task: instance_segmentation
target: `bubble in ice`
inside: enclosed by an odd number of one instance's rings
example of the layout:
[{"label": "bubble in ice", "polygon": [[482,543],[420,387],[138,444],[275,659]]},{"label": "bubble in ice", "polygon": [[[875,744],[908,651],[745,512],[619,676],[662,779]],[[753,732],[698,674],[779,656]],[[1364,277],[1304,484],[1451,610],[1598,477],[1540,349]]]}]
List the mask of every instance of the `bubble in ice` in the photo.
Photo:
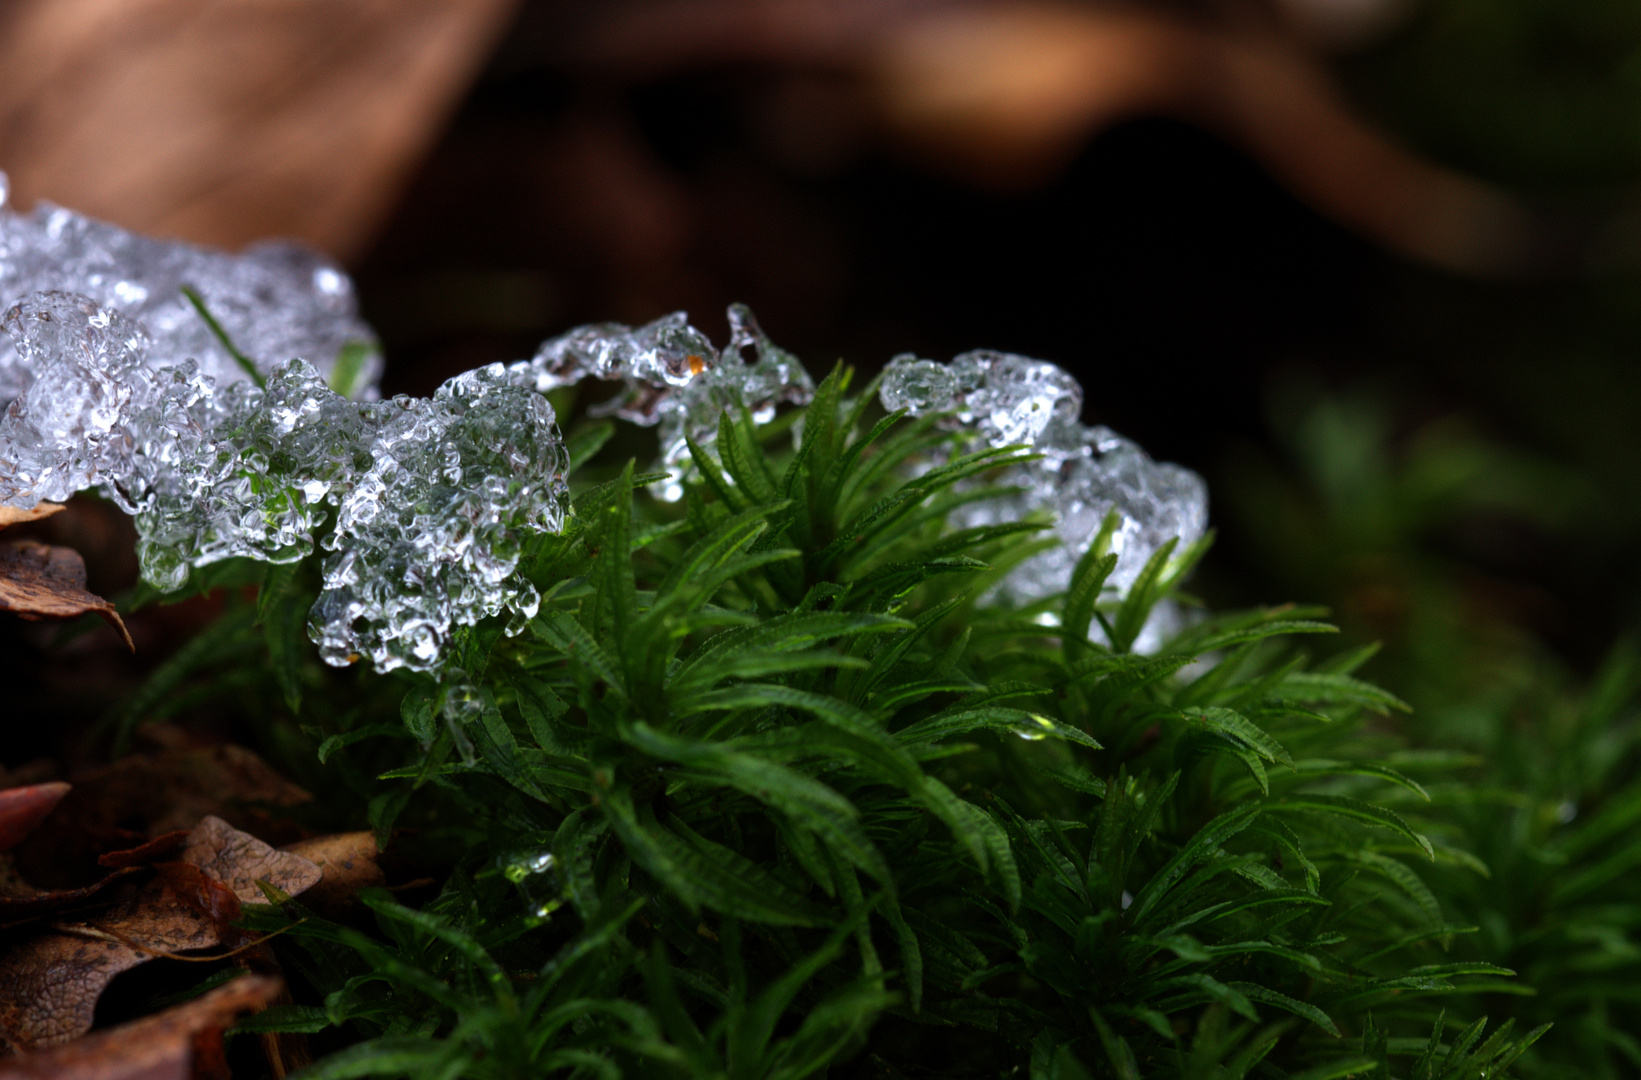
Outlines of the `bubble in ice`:
[{"label": "bubble in ice", "polygon": [[222,384],[191,361],[151,367],[146,354],[152,344],[137,323],[88,297],[48,291],[25,296],[0,319],[1,328],[29,373],[28,386],[0,418],[0,504],[27,506],[96,486],[134,515],[144,579],[166,591],[183,585],[191,568],[236,556],[283,564],[325,547],[323,589],[310,617],[310,632],[328,663],[345,664],[366,656],[381,670],[437,668],[454,628],[505,613],[514,633],[535,613],[540,600],[516,568],[530,536],[561,530],[567,510],[567,458],[549,402],[495,364],[449,379],[430,399],[352,400],[332,389],[316,367],[296,358],[272,369],[263,388],[245,379]]},{"label": "bubble in ice", "polygon": [[[729,307],[730,344],[720,353],[705,334],[688,323],[686,314],[678,311],[637,328],[611,323],[585,325],[545,342],[531,360],[511,366],[510,377],[542,393],[590,378],[623,383],[618,393],[589,411],[596,416],[613,415],[645,426],[658,425],[662,465],[674,478],[660,490],[664,498],[675,499],[682,495],[681,478],[688,473],[690,458],[687,439],[708,450],[715,445],[722,411],[746,408],[755,423],[768,423],[780,404],[806,405],[813,397],[814,384],[800,361],[768,339],[748,307],[738,304]],[[748,348],[754,353],[750,362],[743,355]]]},{"label": "bubble in ice", "polygon": [[[236,255],[183,243],[148,238],[42,201],[29,215],[6,208],[8,184],[0,173],[0,310],[31,293],[54,290],[84,296],[142,326],[150,341],[145,362],[154,367],[173,366],[194,358],[201,372],[222,386],[248,377],[183,292],[185,287],[194,290],[240,352],[251,358],[264,376],[295,356],[305,358],[327,379],[337,375],[349,397],[373,398],[381,367],[375,335],[358,316],[352,282],[342,270],[316,253],[288,241],[256,244]],[[0,404],[23,395],[33,379],[33,365],[7,341],[0,341]]]},{"label": "bubble in ice", "polygon": [[1101,426],[1085,426],[1079,421],[1083,391],[1076,379],[1053,363],[1001,352],[975,351],[960,355],[945,365],[907,355],[892,360],[880,388],[880,401],[888,410],[907,409],[910,415],[949,414],[947,425],[991,446],[1026,445],[1042,456],[1038,460],[1008,467],[988,482],[1016,489],[1013,495],[968,505],[958,511],[956,525],[969,526],[1019,520],[1033,513],[1049,512],[1060,543],[1022,563],[999,584],[998,593],[1012,603],[1023,605],[1067,589],[1075,566],[1113,509],[1120,518],[1110,546],[1120,559],[1107,584],[1125,594],[1154,552],[1176,536],[1184,546],[1202,537],[1207,521],[1207,490],[1199,475],[1178,465],[1154,462],[1138,445]]}]

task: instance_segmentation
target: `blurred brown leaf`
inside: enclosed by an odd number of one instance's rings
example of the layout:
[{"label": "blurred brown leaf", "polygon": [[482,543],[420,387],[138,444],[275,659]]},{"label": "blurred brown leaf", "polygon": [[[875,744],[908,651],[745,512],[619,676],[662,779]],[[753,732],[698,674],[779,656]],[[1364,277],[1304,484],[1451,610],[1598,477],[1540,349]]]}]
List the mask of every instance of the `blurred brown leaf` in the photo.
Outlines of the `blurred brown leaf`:
[{"label": "blurred brown leaf", "polygon": [[201,1065],[221,1065],[221,1030],[242,1013],[259,1010],[276,1000],[283,988],[280,979],[261,975],[244,975],[199,997],[152,1016],[97,1033],[52,1049],[0,1060],[0,1080],[184,1080],[212,1073]]},{"label": "blurred brown leaf", "polygon": [[79,554],[67,548],[50,546],[33,541],[23,540],[0,544],[0,610],[13,611],[25,618],[70,618],[94,612],[109,622],[123,637],[128,647],[134,649],[130,635],[112,603],[86,591],[86,566]]},{"label": "blurred brown leaf", "polygon": [[[113,977],[154,957],[211,947],[223,943],[222,922],[236,910],[234,903],[266,903],[255,882],[262,879],[295,896],[321,880],[321,869],[302,856],[278,850],[209,816],[191,832],[180,858],[200,874],[163,874],[118,898],[109,909],[83,921],[63,922],[30,931],[0,958],[0,1041],[17,1052],[58,1045],[89,1031],[98,999]],[[232,897],[231,903],[215,893],[218,889]]]},{"label": "blurred brown leaf", "polygon": [[373,832],[362,831],[315,838],[284,846],[282,850],[299,855],[311,861],[321,869],[323,876],[304,896],[304,905],[332,918],[350,908],[360,889],[383,885],[387,878],[375,859],[380,854]]},{"label": "blurred brown leaf", "polygon": [[628,0],[605,5],[566,33],[557,55],[570,68],[639,81],[715,65],[846,74],[890,149],[912,154],[984,186],[1031,189],[1053,180],[1089,139],[1118,122],[1141,116],[1167,116],[1197,125],[1240,147],[1315,210],[1387,247],[1421,260],[1475,275],[1509,275],[1532,269],[1548,255],[1546,227],[1507,193],[1399,147],[1349,106],[1315,44],[1274,6],[1257,0],[1161,4],[1051,0],[834,0]]},{"label": "blurred brown leaf", "polygon": [[31,508],[25,509],[8,506],[0,506],[0,529],[15,524],[40,520],[51,516],[65,509],[65,505],[43,502]]},{"label": "blurred brown leaf", "polygon": [[145,233],[231,247],[275,234],[303,240],[343,258],[358,253],[511,17],[516,0],[246,0],[226,6],[209,0],[9,0],[0,12],[0,166],[10,171],[14,194],[25,204],[42,197]]},{"label": "blurred brown leaf", "polygon": [[8,851],[20,842],[51,813],[70,789],[70,785],[62,782],[52,782],[0,790],[0,851]]}]

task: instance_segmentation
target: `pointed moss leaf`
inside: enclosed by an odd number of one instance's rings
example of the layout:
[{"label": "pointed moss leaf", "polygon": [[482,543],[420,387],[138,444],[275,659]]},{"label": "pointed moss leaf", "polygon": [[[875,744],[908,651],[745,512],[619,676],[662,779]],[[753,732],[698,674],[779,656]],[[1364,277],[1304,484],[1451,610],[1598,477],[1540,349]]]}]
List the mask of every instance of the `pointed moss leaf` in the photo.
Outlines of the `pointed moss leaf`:
[{"label": "pointed moss leaf", "polygon": [[572,474],[591,460],[616,432],[615,424],[608,420],[601,420],[568,436],[564,443],[569,461],[569,470]]},{"label": "pointed moss leaf", "polygon": [[1041,771],[1047,776],[1069,790],[1104,798],[1107,791],[1107,782],[1078,765],[1068,764],[1056,766],[1046,766]]},{"label": "pointed moss leaf", "polygon": [[1357,851],[1349,854],[1349,860],[1367,868],[1392,882],[1415,903],[1430,924],[1439,926],[1442,921],[1440,904],[1425,882],[1409,867],[1398,860],[1374,851]]},{"label": "pointed moss leaf", "polygon": [[692,544],[673,564],[657,589],[658,596],[666,596],[702,572],[720,566],[733,555],[749,546],[767,527],[768,507],[758,507],[734,514],[718,524]]},{"label": "pointed moss leaf", "polygon": [[1317,672],[1294,672],[1286,677],[1279,686],[1274,696],[1301,704],[1324,705],[1358,705],[1383,713],[1394,711],[1411,712],[1411,706],[1391,694],[1372,684],[1345,675]]},{"label": "pointed moss leaf", "polygon": [[1379,778],[1407,789],[1427,802],[1432,799],[1425,787],[1402,772],[1389,766],[1371,762],[1355,762],[1320,759],[1309,759],[1296,762],[1292,766],[1300,775],[1359,775]]},{"label": "pointed moss leaf", "polygon": [[381,737],[404,738],[406,733],[402,727],[386,724],[374,724],[330,736],[321,743],[317,751],[317,758],[322,765],[337,750],[369,738]]},{"label": "pointed moss leaf", "polygon": [[692,767],[697,773],[737,789],[786,814],[798,826],[816,833],[837,853],[887,885],[893,885],[886,863],[862,830],[854,804],[824,784],[783,765],[717,744],[664,735],[637,721],[621,728],[623,740],[646,754]]},{"label": "pointed moss leaf", "polygon": [[1428,839],[1414,830],[1394,811],[1348,797],[1309,793],[1296,793],[1283,796],[1266,804],[1270,811],[1282,813],[1305,813],[1318,812],[1354,820],[1399,834],[1413,842],[1430,859],[1434,860],[1434,851]]},{"label": "pointed moss leaf", "polygon": [[1359,1055],[1332,1060],[1288,1075],[1286,1080],[1345,1080],[1350,1077],[1371,1076],[1380,1063],[1377,1058]]},{"label": "pointed moss leaf", "polygon": [[813,926],[829,921],[825,913],[757,865],[730,850],[692,835],[687,840],[650,818],[642,820],[626,791],[606,790],[601,804],[612,829],[635,862],[692,908],[705,907],[737,917],[774,925]]},{"label": "pointed moss leaf", "polygon": [[1246,982],[1231,982],[1227,984],[1252,1001],[1273,1006],[1310,1021],[1332,1036],[1340,1038],[1341,1032],[1330,1016],[1319,1008],[1258,984]]},{"label": "pointed moss leaf", "polygon": [[1296,634],[1330,634],[1338,632],[1338,628],[1328,623],[1304,620],[1287,620],[1264,623],[1256,626],[1226,631],[1189,641],[1191,650],[1199,655],[1235,646],[1269,639],[1275,637]]},{"label": "pointed moss leaf", "polygon": [[753,625],[726,631],[713,637],[683,660],[673,678],[673,685],[680,687],[692,683],[718,681],[712,670],[719,657],[744,653],[776,653],[804,649],[819,643],[864,634],[883,633],[906,629],[914,625],[897,617],[873,613],[839,612],[795,612],[769,618]]},{"label": "pointed moss leaf", "polygon": [[510,680],[515,696],[515,701],[528,729],[540,748],[550,753],[561,750],[561,722],[568,712],[568,706],[548,684],[529,675],[517,674]]},{"label": "pointed moss leaf", "polygon": [[716,447],[725,470],[731,479],[756,502],[766,502],[774,497],[774,481],[768,474],[763,454],[746,437],[740,425],[734,422],[728,409],[721,413]]},{"label": "pointed moss leaf", "polygon": [[1256,753],[1265,760],[1292,766],[1292,760],[1286,750],[1272,737],[1247,718],[1233,710],[1217,706],[1202,708],[1190,708],[1182,711],[1180,715],[1189,725],[1220,734]]},{"label": "pointed moss leaf", "polygon": [[621,696],[625,697],[625,680],[608,654],[574,618],[565,612],[548,611],[537,617],[532,625],[543,638],[570,658],[572,663],[579,664]]},{"label": "pointed moss leaf", "polygon": [[683,442],[689,449],[689,456],[701,474],[701,478],[723,504],[733,510],[745,510],[752,506],[752,500],[725,475],[717,460],[686,433]]},{"label": "pointed moss leaf", "polygon": [[462,1043],[428,1036],[392,1035],[368,1040],[345,1048],[329,1055],[302,1070],[303,1080],[350,1080],[372,1076],[430,1078],[460,1075],[473,1055]]},{"label": "pointed moss leaf", "polygon": [[1194,866],[1217,850],[1224,841],[1245,829],[1261,812],[1261,804],[1246,804],[1223,813],[1203,826],[1179,852],[1157,871],[1135,897],[1128,915],[1137,926],[1176,883]]},{"label": "pointed moss leaf", "polygon": [[1145,624],[1155,603],[1160,597],[1160,580],[1167,563],[1178,543],[1178,537],[1166,542],[1153,553],[1131,586],[1112,623],[1112,646],[1115,651],[1127,652]]},{"label": "pointed moss leaf", "polygon": [[1101,744],[1079,729],[1024,710],[995,707],[949,710],[896,732],[895,738],[908,747],[920,746],[977,730],[987,730],[1002,734],[1011,734],[1029,741],[1051,738],[1075,743],[1094,749],[1101,749]]}]

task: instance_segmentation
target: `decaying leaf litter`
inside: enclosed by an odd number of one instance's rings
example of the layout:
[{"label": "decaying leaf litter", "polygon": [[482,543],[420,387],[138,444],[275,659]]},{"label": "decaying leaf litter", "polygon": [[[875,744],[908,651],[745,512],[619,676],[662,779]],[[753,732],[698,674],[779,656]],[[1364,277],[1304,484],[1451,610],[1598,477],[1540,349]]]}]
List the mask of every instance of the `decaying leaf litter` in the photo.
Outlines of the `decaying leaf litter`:
[{"label": "decaying leaf litter", "polygon": [[[311,896],[322,910],[342,909],[360,888],[384,884],[372,833],[312,837],[281,851],[205,810],[215,807],[242,819],[250,802],[273,808],[301,804],[308,796],[242,748],[226,747],[133,756],[86,774],[84,785],[51,782],[0,790],[0,1031],[0,1046],[21,1056],[0,1063],[0,1077],[137,1077],[136,1062],[182,1077],[205,1074],[192,1061],[203,1033],[219,1032],[241,1013],[288,999],[274,961],[257,936],[236,927],[244,905],[266,905],[271,897]],[[193,1001],[88,1037],[101,995],[116,976],[148,961],[196,962],[214,959],[247,966],[250,973]],[[93,860],[101,875],[87,885],[39,889],[17,871],[15,850],[38,839],[51,848],[57,873],[70,878]]]}]

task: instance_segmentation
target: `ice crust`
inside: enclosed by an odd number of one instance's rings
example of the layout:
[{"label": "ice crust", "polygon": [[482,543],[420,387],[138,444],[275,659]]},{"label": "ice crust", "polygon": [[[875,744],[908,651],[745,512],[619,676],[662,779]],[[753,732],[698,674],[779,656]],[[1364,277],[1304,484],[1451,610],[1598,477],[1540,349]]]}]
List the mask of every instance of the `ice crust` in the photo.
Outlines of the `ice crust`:
[{"label": "ice crust", "polygon": [[[304,357],[328,379],[339,354],[352,343],[364,362],[348,389],[354,397],[373,398],[382,365],[374,332],[358,317],[352,281],[336,265],[314,252],[289,242],[255,244],[238,256],[182,243],[148,238],[42,201],[29,215],[7,209],[8,182],[0,172],[0,311],[35,291],[63,291],[85,296],[140,324],[150,340],[145,362],[154,367],[174,366],[191,357],[220,387],[248,378],[181,291],[186,286],[194,289],[237,347],[266,375],[292,357]],[[0,340],[0,405],[24,394],[32,380],[32,366],[8,341]]]},{"label": "ice crust", "polygon": [[967,505],[957,513],[962,527],[1020,520],[1032,513],[1050,512],[1061,543],[1023,562],[998,585],[999,596],[1019,606],[1068,589],[1072,571],[1113,508],[1121,515],[1111,548],[1120,558],[1107,584],[1124,595],[1154,552],[1177,536],[1182,547],[1202,537],[1207,524],[1207,490],[1200,476],[1178,465],[1154,462],[1138,445],[1101,426],[1082,425],[1083,390],[1074,377],[1052,363],[1007,353],[982,350],[963,353],[946,365],[904,354],[890,362],[880,388],[880,400],[887,410],[906,409],[910,415],[950,414],[946,425],[990,446],[1026,445],[1042,456],[1039,460],[1008,468],[987,483],[1017,488],[1018,494]]},{"label": "ice crust", "polygon": [[516,630],[537,610],[536,590],[515,571],[528,535],[561,530],[567,510],[566,455],[549,402],[515,383],[499,363],[448,380],[430,399],[350,400],[330,388],[313,365],[295,358],[271,370],[264,389],[245,379],[221,385],[191,362],[153,368],[146,363],[147,338],[132,320],[83,296],[48,291],[23,298],[0,322],[33,378],[0,420],[0,504],[27,506],[97,486],[135,516],[142,576],[161,590],[178,589],[194,567],[237,556],[284,564],[309,555],[323,534],[323,589],[310,617],[310,634],[333,665],[369,657],[378,669],[437,667],[452,628],[507,611]]},{"label": "ice crust", "polygon": [[[676,498],[692,463],[687,443],[713,448],[723,409],[745,409],[756,424],[771,421],[778,405],[809,403],[815,387],[799,360],[770,341],[745,306],[730,307],[731,340],[721,352],[679,312],[636,328],[615,324],[585,325],[544,343],[531,360],[483,367],[450,379],[429,399],[374,400],[375,366],[352,397],[333,389],[327,371],[346,342],[374,340],[354,314],[347,278],[310,255],[267,247],[236,257],[145,239],[53,207],[26,218],[5,211],[0,174],[0,295],[21,294],[0,319],[0,396],[11,400],[0,419],[0,505],[29,506],[95,487],[135,516],[143,578],[162,590],[179,588],[193,568],[235,556],[288,564],[323,549],[321,590],[308,627],[326,662],[341,665],[366,657],[379,669],[440,670],[453,629],[504,614],[513,633],[535,614],[540,599],[517,567],[530,536],[562,530],[568,510],[567,454],[545,393],[590,377],[622,384],[595,412],[659,427],[663,467],[675,474],[667,494]],[[880,392],[885,408],[937,414],[976,444],[1031,446],[1042,460],[1007,468],[1000,480],[1016,494],[962,507],[957,526],[988,524],[1048,511],[1062,542],[1016,568],[997,592],[1021,605],[1060,591],[1110,509],[1120,513],[1112,587],[1126,592],[1150,554],[1174,536],[1193,542],[1206,525],[1206,488],[1189,469],[1154,462],[1136,445],[1104,428],[1081,425],[1082,389],[1073,377],[1049,362],[979,350],[942,364],[903,355],[890,364]],[[260,387],[236,364],[179,290],[192,285],[264,377]]]},{"label": "ice crust", "polygon": [[[746,407],[755,423],[768,423],[780,404],[806,405],[813,397],[814,385],[801,361],[769,340],[748,308],[736,303],[727,310],[731,334],[727,348],[718,352],[704,333],[689,324],[685,312],[675,312],[637,328],[611,323],[585,325],[545,342],[531,360],[511,365],[509,377],[542,393],[590,378],[623,383],[619,393],[591,410],[594,416],[613,415],[644,426],[660,425],[661,467],[674,475],[658,490],[670,502],[682,496],[682,481],[691,469],[687,439],[708,450],[715,445],[722,410]],[[748,347],[754,351],[750,363],[743,355]]]}]

